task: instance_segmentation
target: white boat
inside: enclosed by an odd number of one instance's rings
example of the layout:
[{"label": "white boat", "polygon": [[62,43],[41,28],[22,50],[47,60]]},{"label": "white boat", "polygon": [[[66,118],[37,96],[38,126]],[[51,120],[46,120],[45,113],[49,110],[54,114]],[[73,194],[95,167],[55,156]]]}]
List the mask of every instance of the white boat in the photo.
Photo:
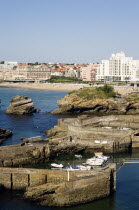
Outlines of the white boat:
[{"label": "white boat", "polygon": [[63,165],[61,164],[52,163],[51,166],[54,168],[63,168]]},{"label": "white boat", "polygon": [[104,159],[100,159],[95,157],[89,159],[87,159],[86,164],[86,165],[93,166],[102,166],[104,162]]},{"label": "white boat", "polygon": [[78,158],[82,158],[82,155],[75,154],[75,157]]},{"label": "white boat", "polygon": [[91,170],[91,166],[87,165],[89,166],[77,165],[77,167],[79,170],[88,171],[86,170]]}]

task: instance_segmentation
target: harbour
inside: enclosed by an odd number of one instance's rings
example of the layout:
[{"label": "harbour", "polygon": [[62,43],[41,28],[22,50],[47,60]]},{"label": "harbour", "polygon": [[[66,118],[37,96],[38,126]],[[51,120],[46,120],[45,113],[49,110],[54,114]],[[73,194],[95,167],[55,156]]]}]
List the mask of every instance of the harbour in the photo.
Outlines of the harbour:
[{"label": "harbour", "polygon": [[[118,192],[119,193],[120,186],[122,183],[119,179],[119,177],[121,177],[121,179],[123,179],[121,176],[125,176],[123,175],[123,171],[125,171],[125,173],[132,168],[132,173],[134,170],[135,177],[136,177],[137,169],[137,164],[128,164],[121,168],[120,170],[117,174],[117,187],[116,196]],[[105,202],[107,203],[107,201],[111,203],[112,202],[117,202],[117,200],[112,201],[114,200],[112,199],[116,199],[115,196],[116,195],[112,195],[108,198],[105,198],[100,201],[96,201],[93,203],[81,205],[80,208],[87,208],[85,207],[86,205],[88,209],[88,205],[89,205],[91,209],[93,205],[95,209],[96,208],[98,207],[98,204],[96,203],[100,203],[100,207],[104,201]],[[29,208],[36,208],[43,209],[43,207],[34,206],[34,204],[29,203],[31,202],[23,201],[20,197],[18,202],[19,206],[19,209],[23,207],[20,206],[20,204],[24,202],[24,204],[23,206],[28,204],[29,206]],[[121,159],[124,159],[127,155],[127,157],[132,156],[133,156],[133,158],[137,157],[137,153],[133,153],[132,155],[129,153],[125,153],[123,156],[125,157]],[[6,144],[6,142],[8,142],[7,145],[11,144],[12,143],[7,141],[10,141],[11,137],[10,138],[6,140],[4,144]],[[16,92],[12,92],[12,94],[16,95],[17,94],[16,91],[20,91],[15,89],[13,89],[11,90]],[[12,196],[12,200],[11,197],[9,198],[11,201],[11,208],[12,206],[12,201],[16,202]],[[21,141],[19,138],[18,141],[15,143],[21,143]],[[31,90],[23,90],[23,92],[26,91],[26,93]],[[112,161],[113,162],[118,159],[113,158]],[[77,209],[80,207],[76,206],[78,207],[71,207]],[[3,199],[2,204],[4,201],[6,199]],[[116,209],[117,208],[119,204],[115,204],[117,205]],[[40,115],[43,113],[37,113]],[[30,135],[29,135],[25,137],[30,137]],[[123,184],[124,186],[124,181],[122,180]],[[57,119],[55,122],[56,125],[57,121]],[[21,91],[20,93],[21,95],[22,90],[20,90]],[[3,112],[4,110],[5,109],[1,110]],[[133,177],[132,175],[133,179],[134,179],[134,174]],[[29,92],[30,96],[31,96],[31,92],[30,94]],[[121,162],[120,158],[119,161],[120,162]],[[6,208],[6,204],[5,202],[5,206]],[[136,181],[136,179],[135,178],[135,183]],[[119,181],[120,185],[118,184]],[[6,87],[5,91],[7,89]],[[38,100],[40,100],[39,97]],[[54,125],[53,123],[52,127]],[[30,206],[31,204],[32,206],[32,207]],[[107,206],[106,204],[107,208],[109,205]],[[54,117],[56,116],[51,116]],[[122,153],[121,156],[122,158]],[[59,163],[61,162],[60,160]],[[44,167],[46,166],[41,166]],[[34,115],[36,115],[35,113]],[[7,126],[6,128],[8,128]],[[19,133],[18,135],[20,135]],[[8,102],[7,103],[8,105]],[[24,117],[23,118],[24,120]],[[43,137],[43,134],[42,135]],[[131,158],[132,160],[132,157]],[[130,172],[131,174],[131,171]],[[126,177],[127,179],[127,176]],[[131,179],[131,176],[130,177]],[[96,204],[96,207],[95,206]],[[4,210],[4,207],[3,208]],[[49,210],[49,207],[48,208]]]}]

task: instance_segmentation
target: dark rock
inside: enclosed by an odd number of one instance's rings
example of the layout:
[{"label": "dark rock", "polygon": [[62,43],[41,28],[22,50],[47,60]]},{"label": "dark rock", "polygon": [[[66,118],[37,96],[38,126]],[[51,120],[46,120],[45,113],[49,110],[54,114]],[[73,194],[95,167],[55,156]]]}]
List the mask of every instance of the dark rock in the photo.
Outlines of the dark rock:
[{"label": "dark rock", "polygon": [[36,113],[40,113],[41,110],[39,109],[35,109],[34,112]]},{"label": "dark rock", "polygon": [[12,131],[7,130],[2,128],[0,128],[0,143],[1,143],[7,138],[13,134]]},{"label": "dark rock", "polygon": [[10,102],[10,106],[7,108],[6,113],[9,114],[14,114],[21,115],[33,113],[35,111],[34,106],[32,99],[28,98],[30,97],[22,96],[16,96],[12,98]]}]

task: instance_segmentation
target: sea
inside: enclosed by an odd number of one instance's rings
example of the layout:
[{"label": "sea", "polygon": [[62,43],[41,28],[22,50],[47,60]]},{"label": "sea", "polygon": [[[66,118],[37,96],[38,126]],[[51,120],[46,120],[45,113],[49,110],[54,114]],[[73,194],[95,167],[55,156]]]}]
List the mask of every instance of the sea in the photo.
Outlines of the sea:
[{"label": "sea", "polygon": [[[57,101],[65,96],[69,92],[65,91],[35,90],[18,88],[0,87],[0,97],[1,101],[0,106],[0,128],[4,128],[13,131],[13,136],[8,138],[1,146],[10,145],[21,143],[20,137],[27,137],[41,136],[44,140],[48,137],[43,133],[57,124],[57,120],[62,116],[52,115],[50,112],[58,108]],[[117,171],[117,188],[115,193],[108,197],[103,199],[86,204],[79,205],[72,207],[57,208],[51,207],[44,207],[40,206],[35,203],[29,201],[25,201],[19,192],[15,192],[5,191],[0,192],[0,210],[139,210],[139,163],[131,163],[129,164],[125,164],[121,169]],[[34,113],[30,115],[24,116],[19,116],[9,115],[5,114],[6,108],[9,106],[11,98],[17,95],[21,95],[30,97],[33,100],[35,107],[41,110],[40,113]],[[139,150],[128,153],[111,156],[111,162],[115,162],[120,163],[125,160],[130,160],[130,162],[135,162],[139,161]],[[65,157],[68,161],[70,160],[70,157]],[[71,161],[74,162],[75,161],[71,156]],[[46,167],[45,165],[41,165],[41,168]],[[118,164],[117,169],[122,165]]]}]

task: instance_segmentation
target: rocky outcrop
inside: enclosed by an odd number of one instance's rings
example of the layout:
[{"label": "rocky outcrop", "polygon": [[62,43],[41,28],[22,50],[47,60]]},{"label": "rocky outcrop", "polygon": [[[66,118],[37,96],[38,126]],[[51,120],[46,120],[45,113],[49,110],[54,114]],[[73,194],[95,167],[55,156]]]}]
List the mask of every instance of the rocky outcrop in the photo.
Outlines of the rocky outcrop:
[{"label": "rocky outcrop", "polygon": [[54,114],[58,114],[75,113],[83,113],[102,114],[139,114],[139,102],[138,97],[134,97],[128,96],[124,97],[104,98],[95,97],[92,99],[88,99],[84,97],[81,97],[79,93],[77,92],[66,95],[64,98],[63,98],[57,102],[59,109],[55,110],[50,113]]},{"label": "rocky outcrop", "polygon": [[0,128],[0,144],[7,138],[13,134],[12,131],[7,130],[2,128]]},{"label": "rocky outcrop", "polygon": [[53,126],[55,127],[51,129],[44,132],[46,135],[47,133],[47,135],[49,138],[54,136],[55,137],[59,137],[57,138],[64,136],[68,135],[67,134],[67,130],[59,126]]},{"label": "rocky outcrop", "polygon": [[32,99],[28,98],[30,97],[24,96],[16,96],[12,98],[10,102],[10,106],[7,108],[6,113],[9,114],[15,114],[20,115],[29,114],[33,112],[35,112],[34,105]]},{"label": "rocky outcrop", "polygon": [[28,141],[20,144],[15,145],[5,146],[4,146],[0,148],[0,167],[7,167],[24,165],[29,164],[33,164],[48,161],[48,159],[50,155],[50,151],[48,143],[46,140],[30,141],[25,140]]}]

